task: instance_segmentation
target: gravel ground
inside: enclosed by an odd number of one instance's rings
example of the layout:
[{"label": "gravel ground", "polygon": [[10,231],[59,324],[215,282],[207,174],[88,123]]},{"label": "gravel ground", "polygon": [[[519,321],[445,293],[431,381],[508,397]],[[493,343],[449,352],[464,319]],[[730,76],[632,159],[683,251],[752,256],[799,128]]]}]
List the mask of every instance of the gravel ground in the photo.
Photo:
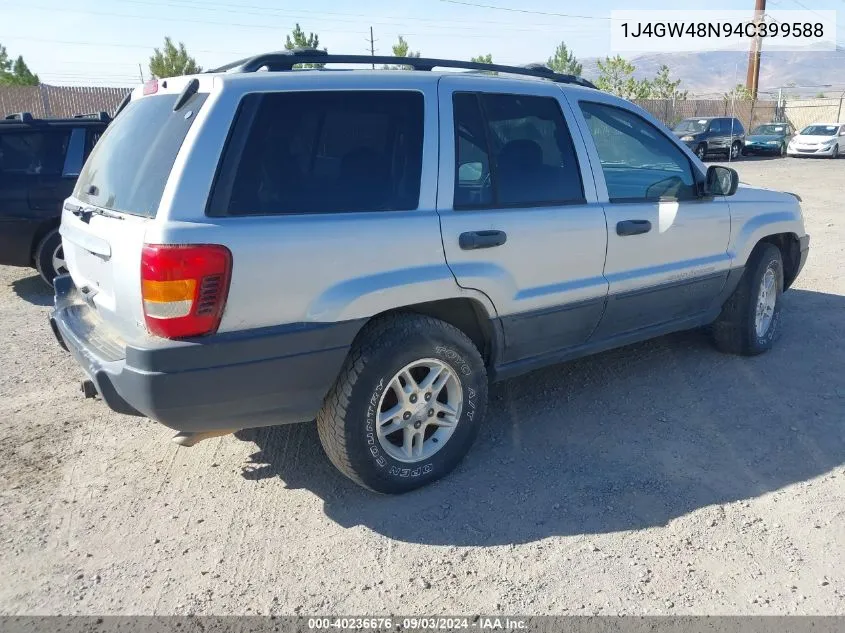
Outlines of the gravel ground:
[{"label": "gravel ground", "polygon": [[453,475],[431,487],[400,497],[379,497],[362,490],[336,473],[322,452],[313,423],[243,432],[184,449],[169,443],[171,431],[144,420],[111,413],[102,402],[81,399],[79,369],[54,341],[45,318],[51,298],[30,270],[0,267],[0,534],[1,614],[438,614],[445,613],[592,614],[845,614],[845,346],[845,219],[845,161],[780,159],[740,161],[736,165],[746,183],[794,190],[802,195],[812,246],[810,259],[794,290],[785,295],[784,335],[772,353],[751,359],[720,355],[699,331],[675,335],[538,372],[494,386],[488,422],[472,452]]}]

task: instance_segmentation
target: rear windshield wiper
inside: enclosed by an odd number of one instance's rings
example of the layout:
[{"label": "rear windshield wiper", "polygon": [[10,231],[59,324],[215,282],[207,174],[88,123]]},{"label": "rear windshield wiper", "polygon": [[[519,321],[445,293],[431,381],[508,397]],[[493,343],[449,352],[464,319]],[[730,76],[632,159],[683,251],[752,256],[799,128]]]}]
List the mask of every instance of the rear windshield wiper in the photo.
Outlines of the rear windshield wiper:
[{"label": "rear windshield wiper", "polygon": [[92,215],[99,215],[105,217],[122,220],[125,219],[123,215],[106,209],[102,209],[95,207],[85,207],[68,203],[64,208],[76,216],[81,218],[84,222],[88,222]]}]

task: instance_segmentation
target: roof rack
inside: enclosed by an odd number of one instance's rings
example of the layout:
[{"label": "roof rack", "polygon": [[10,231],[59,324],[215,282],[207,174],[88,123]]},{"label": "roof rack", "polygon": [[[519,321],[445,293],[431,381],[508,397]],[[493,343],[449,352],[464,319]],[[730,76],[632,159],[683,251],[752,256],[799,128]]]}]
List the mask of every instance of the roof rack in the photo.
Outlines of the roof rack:
[{"label": "roof rack", "polygon": [[350,55],[334,55],[318,49],[298,49],[266,53],[239,60],[206,72],[249,73],[265,68],[269,71],[291,71],[296,64],[360,64],[364,65],[381,64],[406,66],[419,71],[430,71],[435,68],[453,68],[477,71],[515,74],[546,79],[559,83],[575,84],[591,88],[597,88],[591,82],[575,75],[560,74],[541,64],[532,64],[525,66],[512,66],[444,59],[385,56]]},{"label": "roof rack", "polygon": [[100,121],[108,123],[113,119],[108,113],[104,111],[99,112],[78,114],[73,117],[77,119],[84,118],[93,118]]},{"label": "roof rack", "polygon": [[4,117],[4,120],[13,121],[30,122],[34,120],[32,114],[28,112],[20,112],[16,113],[10,114]]}]

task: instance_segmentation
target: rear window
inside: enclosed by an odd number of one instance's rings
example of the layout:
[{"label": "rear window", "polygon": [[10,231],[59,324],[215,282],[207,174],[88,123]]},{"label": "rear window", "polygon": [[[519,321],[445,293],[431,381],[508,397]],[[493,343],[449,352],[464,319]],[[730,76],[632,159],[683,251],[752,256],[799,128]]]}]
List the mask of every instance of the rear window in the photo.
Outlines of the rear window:
[{"label": "rear window", "polygon": [[173,108],[178,95],[168,94],[145,97],[131,102],[109,126],[95,145],[79,176],[74,196],[86,203],[116,211],[150,217],[155,217],[168,178],[180,148],[201,106],[207,98],[207,94],[196,94],[175,113]]},{"label": "rear window", "polygon": [[223,158],[208,211],[209,215],[255,215],[410,210],[418,208],[422,160],[424,99],[421,93],[413,91],[316,91],[256,94],[244,98]]}]

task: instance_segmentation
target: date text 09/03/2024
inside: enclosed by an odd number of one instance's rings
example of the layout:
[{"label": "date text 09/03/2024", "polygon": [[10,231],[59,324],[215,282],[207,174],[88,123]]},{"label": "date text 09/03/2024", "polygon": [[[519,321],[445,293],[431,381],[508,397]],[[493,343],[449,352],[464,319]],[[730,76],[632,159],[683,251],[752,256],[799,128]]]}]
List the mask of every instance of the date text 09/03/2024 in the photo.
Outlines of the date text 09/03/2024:
[{"label": "date text 09/03/2024", "polygon": [[403,618],[371,617],[331,618],[332,617],[309,618],[307,623],[309,630],[330,630],[334,629],[347,630],[384,630],[396,628],[402,630],[465,630],[469,629],[490,630],[524,630],[528,626],[524,619],[505,617],[476,617],[472,618],[462,617],[407,617]]}]

